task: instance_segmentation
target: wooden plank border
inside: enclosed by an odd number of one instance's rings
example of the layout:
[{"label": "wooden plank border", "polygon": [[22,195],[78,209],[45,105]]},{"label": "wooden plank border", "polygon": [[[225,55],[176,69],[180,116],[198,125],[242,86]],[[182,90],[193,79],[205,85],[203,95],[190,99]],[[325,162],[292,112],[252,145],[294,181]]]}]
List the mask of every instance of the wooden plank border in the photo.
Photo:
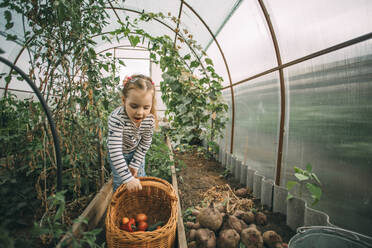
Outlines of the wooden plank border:
[{"label": "wooden plank border", "polygon": [[[175,190],[176,193],[179,200],[177,205],[178,209],[177,229],[178,243],[178,248],[188,248],[187,244],[185,232],[182,215],[182,211],[178,191],[178,186],[176,173],[175,166],[173,165],[171,166],[172,180],[172,185]],[[166,138],[166,143],[170,151],[170,157],[171,161],[174,161],[173,152],[170,140],[167,135]]]},{"label": "wooden plank border", "polygon": [[72,235],[75,237],[79,237],[79,236],[82,231],[91,230],[95,228],[102,218],[102,217],[106,212],[107,207],[111,199],[113,193],[112,184],[112,177],[100,190],[93,199],[80,216],[79,218],[86,219],[88,220],[88,225],[81,223],[74,223],[72,227],[72,233],[68,233],[64,235],[64,236],[56,246],[58,248],[62,247],[62,243],[66,240],[70,244]]}]

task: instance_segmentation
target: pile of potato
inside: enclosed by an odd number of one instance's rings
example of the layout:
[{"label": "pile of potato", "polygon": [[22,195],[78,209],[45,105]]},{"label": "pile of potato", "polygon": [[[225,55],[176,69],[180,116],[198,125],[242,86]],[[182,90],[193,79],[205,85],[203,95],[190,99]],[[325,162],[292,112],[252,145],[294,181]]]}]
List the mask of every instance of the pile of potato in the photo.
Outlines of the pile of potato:
[{"label": "pile of potato", "polygon": [[282,238],[274,231],[267,231],[262,234],[257,228],[257,225],[263,226],[267,224],[267,218],[265,214],[261,212],[257,212],[237,210],[232,213],[228,213],[225,206],[220,204],[215,206],[212,201],[209,206],[199,210],[195,210],[191,213],[197,217],[195,222],[186,222],[185,224],[188,230],[188,241],[189,239],[188,248],[235,248],[240,247],[240,243],[244,244],[246,248],[261,248],[265,247],[274,248],[283,248],[288,247],[286,243],[283,243]]}]

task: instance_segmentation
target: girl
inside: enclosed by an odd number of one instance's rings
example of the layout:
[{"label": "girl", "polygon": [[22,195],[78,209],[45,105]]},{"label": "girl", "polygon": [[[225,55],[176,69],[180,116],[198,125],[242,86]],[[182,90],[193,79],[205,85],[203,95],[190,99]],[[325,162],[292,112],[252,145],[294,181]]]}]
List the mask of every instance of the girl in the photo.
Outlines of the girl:
[{"label": "girl", "polygon": [[145,176],[145,156],[151,144],[154,128],[157,121],[155,106],[155,87],[151,78],[143,75],[134,75],[131,77],[126,77],[123,82],[122,98],[123,105],[115,109],[110,115],[108,121],[108,146],[109,160],[113,175],[113,187],[114,193],[121,184],[125,183],[129,192],[138,191],[142,189],[139,179],[135,178],[138,176]]}]

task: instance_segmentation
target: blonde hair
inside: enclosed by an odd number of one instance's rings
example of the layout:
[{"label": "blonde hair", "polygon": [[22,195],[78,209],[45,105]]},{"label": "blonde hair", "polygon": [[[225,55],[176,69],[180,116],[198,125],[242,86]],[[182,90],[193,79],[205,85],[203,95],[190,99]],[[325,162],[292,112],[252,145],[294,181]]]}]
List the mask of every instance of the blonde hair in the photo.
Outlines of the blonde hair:
[{"label": "blonde hair", "polygon": [[121,92],[122,92],[122,97],[123,103],[124,105],[124,99],[127,98],[131,89],[138,89],[146,91],[152,91],[152,106],[150,112],[154,117],[155,119],[155,126],[157,129],[158,125],[158,120],[156,112],[156,102],[155,91],[155,87],[154,83],[150,77],[140,74],[136,74],[129,77],[125,78],[123,82],[124,86]]}]

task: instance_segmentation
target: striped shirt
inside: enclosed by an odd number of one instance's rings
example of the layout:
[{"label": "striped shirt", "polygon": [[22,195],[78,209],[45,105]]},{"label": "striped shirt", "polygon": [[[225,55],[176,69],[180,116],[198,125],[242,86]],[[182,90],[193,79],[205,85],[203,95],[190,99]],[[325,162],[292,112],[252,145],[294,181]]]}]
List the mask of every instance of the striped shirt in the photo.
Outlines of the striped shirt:
[{"label": "striped shirt", "polygon": [[127,154],[134,151],[133,157],[129,165],[130,168],[134,168],[138,170],[144,159],[145,155],[150,147],[155,123],[154,116],[151,114],[147,115],[145,119],[141,122],[138,128],[129,118],[123,106],[120,106],[111,113],[108,120],[108,150],[111,161],[116,170],[123,180],[123,183],[126,183],[133,179],[133,177],[129,169],[125,159],[123,153]]}]

